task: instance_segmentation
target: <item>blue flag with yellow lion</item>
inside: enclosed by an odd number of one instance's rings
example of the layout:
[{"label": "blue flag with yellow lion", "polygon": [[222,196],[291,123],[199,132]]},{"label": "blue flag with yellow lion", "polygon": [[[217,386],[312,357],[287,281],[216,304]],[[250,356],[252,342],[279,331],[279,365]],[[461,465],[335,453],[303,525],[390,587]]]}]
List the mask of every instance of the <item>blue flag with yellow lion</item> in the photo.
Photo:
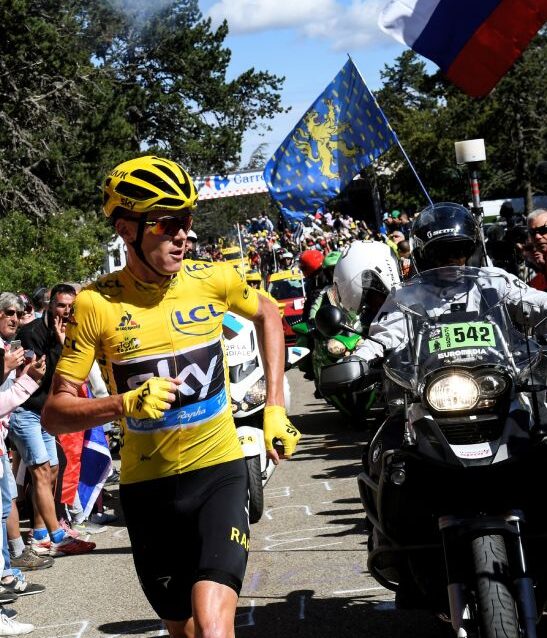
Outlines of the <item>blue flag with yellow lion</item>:
[{"label": "blue flag with yellow lion", "polygon": [[264,172],[264,178],[272,196],[285,211],[312,212],[325,202],[337,195],[358,173],[391,147],[398,139],[353,62],[350,58],[341,70],[308,110],[267,163]]}]

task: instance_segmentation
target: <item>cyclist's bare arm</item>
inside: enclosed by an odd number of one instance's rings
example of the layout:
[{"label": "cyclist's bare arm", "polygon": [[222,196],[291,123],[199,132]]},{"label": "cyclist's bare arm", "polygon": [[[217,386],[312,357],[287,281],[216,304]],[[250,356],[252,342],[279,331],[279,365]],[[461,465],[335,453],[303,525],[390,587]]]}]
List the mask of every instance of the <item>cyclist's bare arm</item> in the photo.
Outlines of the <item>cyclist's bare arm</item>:
[{"label": "cyclist's bare arm", "polygon": [[284,406],[283,381],[285,362],[285,350],[284,335],[278,307],[260,294],[258,312],[251,319],[255,325],[259,342],[259,346],[265,374],[267,391],[266,404]]},{"label": "cyclist's bare arm", "polygon": [[70,381],[56,373],[53,378],[50,392],[41,415],[42,426],[52,434],[59,434],[75,432],[106,423],[120,418],[123,414],[122,395],[116,395],[94,399],[78,396],[78,390],[81,385]]},{"label": "cyclist's bare arm", "polygon": [[[131,416],[135,418],[159,418],[164,410],[175,400],[176,386],[181,382],[175,379],[155,377],[146,381],[138,388],[125,393],[99,398],[90,399],[78,396],[78,391],[81,384],[70,381],[55,373],[48,398],[42,412],[42,424],[45,429],[52,434],[58,434],[74,432],[86,429],[109,422],[124,416]],[[138,396],[143,387],[149,384],[155,385],[152,392],[143,393],[142,398]]]}]

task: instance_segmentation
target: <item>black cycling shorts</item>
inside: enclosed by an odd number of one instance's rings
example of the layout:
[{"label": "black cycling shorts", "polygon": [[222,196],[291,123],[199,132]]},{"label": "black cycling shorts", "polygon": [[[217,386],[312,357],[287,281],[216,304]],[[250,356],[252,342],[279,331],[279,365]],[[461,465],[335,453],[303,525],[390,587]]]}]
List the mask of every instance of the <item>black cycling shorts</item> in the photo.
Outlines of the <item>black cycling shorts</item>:
[{"label": "black cycling shorts", "polygon": [[178,621],[187,619],[192,615],[191,592],[193,585],[199,580],[209,580],[229,586],[239,595],[246,567],[249,545],[248,500],[248,474],[244,458],[234,461],[150,481],[120,485],[120,497],[131,542],[136,570],[143,590],[152,607],[161,619]]}]

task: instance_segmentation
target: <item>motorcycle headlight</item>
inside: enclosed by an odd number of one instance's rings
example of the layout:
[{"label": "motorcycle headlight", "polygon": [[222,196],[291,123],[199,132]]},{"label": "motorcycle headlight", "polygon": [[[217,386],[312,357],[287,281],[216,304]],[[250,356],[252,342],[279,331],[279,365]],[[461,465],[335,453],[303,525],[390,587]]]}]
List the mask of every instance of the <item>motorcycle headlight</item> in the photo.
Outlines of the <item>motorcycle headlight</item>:
[{"label": "motorcycle headlight", "polygon": [[261,403],[265,402],[266,394],[266,384],[265,379],[259,379],[247,392],[244,397],[244,402],[245,402],[251,405],[257,405]]},{"label": "motorcycle headlight", "polygon": [[472,409],[477,403],[480,397],[479,386],[475,380],[470,376],[454,372],[439,377],[433,381],[427,390],[425,398],[428,404],[435,410],[440,412],[466,410]]},{"label": "motorcycle headlight", "polygon": [[335,339],[329,339],[327,343],[327,349],[330,354],[337,357],[341,357],[345,354],[346,348],[344,344],[339,341]]},{"label": "motorcycle headlight", "polygon": [[494,372],[487,373],[476,376],[476,381],[479,387],[481,398],[489,399],[498,396],[503,393],[507,386],[507,381],[500,375]]}]

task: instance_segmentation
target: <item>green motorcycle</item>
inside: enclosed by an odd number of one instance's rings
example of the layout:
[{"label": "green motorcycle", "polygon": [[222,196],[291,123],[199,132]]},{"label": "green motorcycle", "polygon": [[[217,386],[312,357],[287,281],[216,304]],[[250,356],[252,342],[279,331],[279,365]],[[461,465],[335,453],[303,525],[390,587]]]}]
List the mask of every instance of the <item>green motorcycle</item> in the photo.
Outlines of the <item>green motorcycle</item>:
[{"label": "green motorcycle", "polygon": [[347,417],[350,425],[373,427],[380,424],[385,414],[380,384],[376,383],[359,391],[352,391],[342,387],[327,392],[321,388],[319,381],[321,369],[334,363],[343,362],[345,358],[351,355],[363,342],[363,337],[359,332],[346,329],[331,338],[324,337],[315,326],[313,322],[301,322],[293,325],[293,329],[297,336],[297,346],[310,348],[311,353],[304,358],[299,365],[300,369],[305,373],[305,377],[314,381],[316,389],[315,396],[323,398],[326,402],[334,407],[342,414]]}]

